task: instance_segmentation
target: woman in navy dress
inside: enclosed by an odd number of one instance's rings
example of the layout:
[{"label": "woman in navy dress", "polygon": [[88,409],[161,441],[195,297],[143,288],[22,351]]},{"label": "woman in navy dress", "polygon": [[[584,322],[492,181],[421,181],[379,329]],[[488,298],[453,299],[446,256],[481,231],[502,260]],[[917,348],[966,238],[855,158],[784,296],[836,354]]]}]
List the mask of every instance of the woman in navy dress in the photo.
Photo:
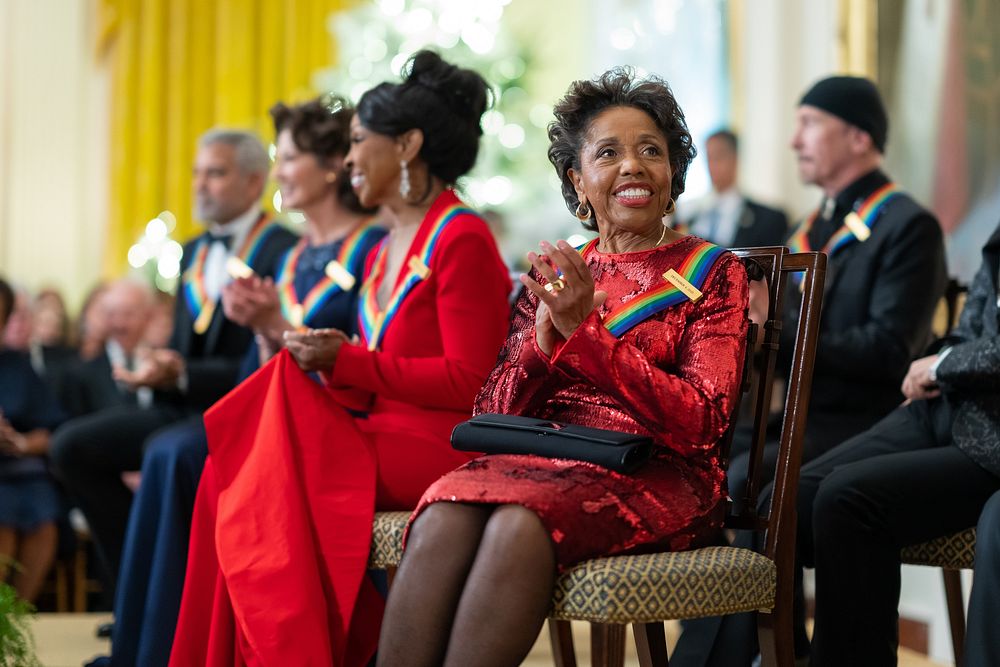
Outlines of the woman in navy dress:
[{"label": "woman in navy dress", "polygon": [[[13,585],[19,596],[29,601],[34,600],[55,556],[57,543],[56,521],[60,512],[59,494],[47,468],[45,457],[51,432],[64,418],[63,412],[49,389],[32,368],[29,356],[22,352],[3,349],[0,345],[0,581],[6,581],[13,561],[20,566],[13,573]],[[14,307],[14,293],[6,282],[0,279],[0,341],[7,321]]]},{"label": "woman in navy dress", "polygon": [[[223,290],[223,304],[228,318],[255,330],[255,341],[244,360],[244,378],[281,347],[283,331],[307,327],[313,329],[334,328],[353,333],[356,328],[356,303],[366,256],[386,232],[373,224],[372,210],[361,208],[342,166],[349,147],[349,126],[354,111],[341,99],[328,95],[297,106],[276,105],[271,110],[277,137],[276,159],[272,174],[280,188],[283,208],[300,210],[306,219],[303,239],[287,253],[276,281],[252,276],[235,280]],[[141,485],[131,511],[116,601],[111,664],[152,666],[168,664],[183,586],[194,498],[207,454],[207,442],[203,428],[195,434],[165,434],[153,440],[144,458]]]}]

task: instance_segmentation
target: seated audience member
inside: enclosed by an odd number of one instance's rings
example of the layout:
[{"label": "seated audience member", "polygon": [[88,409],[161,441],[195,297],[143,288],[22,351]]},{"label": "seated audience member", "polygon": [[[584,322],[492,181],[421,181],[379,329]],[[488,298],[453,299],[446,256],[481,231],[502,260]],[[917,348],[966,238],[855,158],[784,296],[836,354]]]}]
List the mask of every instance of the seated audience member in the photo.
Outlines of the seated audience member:
[{"label": "seated audience member", "polygon": [[[53,344],[44,343],[37,335],[36,312],[31,294],[25,289],[15,288],[15,299],[14,310],[8,322],[4,337],[4,344],[8,349],[21,351],[28,354],[33,368],[38,376],[44,380],[60,404],[65,403],[66,377],[76,360],[76,353],[70,348],[50,340]],[[42,313],[43,331],[48,320],[53,319]]]},{"label": "seated audience member", "polygon": [[[283,206],[305,214],[304,238],[283,257],[276,279],[250,277],[233,282],[223,290],[223,305],[229,319],[252,328],[261,344],[249,350],[241,373],[244,378],[257,368],[263,351],[267,357],[283,345],[282,333],[300,327],[335,328],[354,336],[357,322],[357,295],[362,281],[365,257],[386,232],[372,223],[371,211],[360,206],[343,163],[350,146],[350,120],[354,111],[341,99],[330,96],[292,107],[278,104],[271,111],[277,137],[276,159],[272,172],[282,194]],[[204,427],[168,429],[151,438],[143,460],[142,481],[130,514],[116,602],[110,665],[164,667],[168,661],[183,588],[195,494],[208,451]],[[347,273],[331,278],[326,268],[335,266]]]},{"label": "seated audience member", "polygon": [[57,471],[87,519],[101,559],[108,592],[113,594],[132,494],[121,479],[121,472],[140,469],[146,439],[160,429],[181,422],[200,429],[201,412],[235,385],[241,359],[253,337],[249,330],[227,319],[217,301],[227,278],[227,261],[236,257],[260,275],[274,275],[281,255],[297,240],[295,236],[261,212],[259,204],[268,168],[267,152],[254,136],[245,132],[216,130],[201,136],[192,179],[197,217],[206,223],[208,230],[185,245],[181,266],[182,275],[170,347],[146,353],[133,370],[118,368],[113,377],[132,390],[149,389],[154,393],[151,405],[120,405],[69,421],[53,436],[52,455]]},{"label": "seated audience member", "polygon": [[[409,61],[403,83],[383,83],[363,94],[351,123],[351,147],[346,159],[351,183],[363,206],[383,206],[392,231],[369,257],[359,300],[359,342],[335,328],[284,334],[288,348],[204,415],[210,452],[199,486],[183,597],[170,665],[365,665],[375,650],[383,601],[365,574],[375,509],[412,509],[430,482],[472,457],[449,446],[453,426],[470,416],[473,399],[495,360],[506,329],[510,281],[486,223],[460,201],[451,186],[475,164],[489,89],[479,74],[450,65],[432,52],[420,51]],[[326,387],[310,380],[309,372],[319,372]]]},{"label": "seated audience member", "polygon": [[[1000,489],[1000,312],[998,308],[998,267],[1000,263],[1000,226],[983,248],[983,264],[973,280],[958,326],[944,341],[942,351],[913,361],[901,388],[908,401],[868,430],[837,447],[802,469],[798,502],[798,542],[804,565],[816,567],[816,610],[811,665],[896,665],[900,587],[900,549],[973,526],[989,498]],[[986,545],[991,544],[989,529],[984,536]]]},{"label": "seated audience member", "polygon": [[56,289],[48,288],[40,291],[35,297],[32,303],[33,319],[32,340],[43,347],[67,349],[70,345],[69,336],[69,319],[65,303],[60,293]]},{"label": "seated audience member", "polygon": [[723,129],[711,134],[705,142],[706,155],[712,187],[711,193],[693,203],[687,216],[683,207],[680,211],[681,223],[688,232],[724,247],[774,246],[783,244],[788,231],[788,219],[782,211],[768,207],[750,199],[741,193],[737,184],[739,172],[738,138],[732,131]]},{"label": "seated audience member", "polygon": [[107,316],[104,311],[103,296],[107,286],[105,283],[100,283],[91,289],[85,298],[76,322],[76,336],[78,355],[80,359],[85,362],[99,355],[104,352],[104,346],[107,339]]},{"label": "seated audience member", "polygon": [[134,369],[148,349],[143,348],[142,339],[152,311],[152,290],[145,284],[126,279],[113,282],[102,293],[102,312],[105,317],[108,336],[101,353],[87,361],[79,362],[68,374],[65,408],[73,418],[89,414],[111,407],[128,405],[148,407],[153,397],[151,390],[143,387],[135,388],[115,379],[115,369]]},{"label": "seated audience member", "polygon": [[994,667],[1000,664],[1000,639],[996,631],[996,619],[1000,617],[1000,492],[996,492],[986,503],[978,521],[973,583],[969,597],[968,624],[964,647],[963,667]]},{"label": "seated audience member", "polygon": [[[50,432],[63,420],[63,414],[50,390],[34,371],[27,355],[22,351],[6,349],[0,344],[0,582],[13,572],[13,585],[19,596],[30,602],[34,600],[55,557],[57,542],[56,522],[61,510],[59,494],[48,472],[44,456],[48,448]],[[9,285],[0,278],[0,335],[13,311],[15,296]]]},{"label": "seated audience member", "polygon": [[154,296],[151,316],[142,337],[142,343],[145,347],[153,349],[168,347],[173,327],[174,311],[176,307],[176,297],[169,293],[157,290]]},{"label": "seated audience member", "polygon": [[[560,178],[567,206],[599,237],[577,252],[564,241],[540,244],[547,257],[529,253],[533,271],[520,279],[527,289],[517,302],[509,338],[476,403],[476,411],[522,415],[652,436],[653,458],[633,475],[621,475],[590,463],[528,455],[487,455],[446,475],[427,490],[415,512],[407,547],[390,596],[378,656],[380,665],[518,665],[530,649],[549,610],[556,571],[585,559],[646,549],[684,550],[719,531],[718,509],[725,500],[718,445],[738,395],[747,326],[747,276],[740,261],[717,246],[667,229],[660,220],[683,191],[686,171],[694,152],[683,114],[666,83],[656,78],[637,80],[629,71],[614,69],[592,81],[576,81],[555,108],[548,154]],[[646,312],[646,319],[616,318],[668,287],[664,270],[682,265],[696,253],[706,253],[700,300],[683,297]]]},{"label": "seated audience member", "polygon": [[[896,186],[881,169],[888,129],[888,119],[879,92],[869,80],[852,77],[833,77],[821,80],[806,92],[799,103],[791,145],[796,154],[801,181],[821,187],[823,198],[820,207],[795,229],[788,243],[793,251],[820,250],[828,255],[825,291],[802,459],[805,464],[877,422],[904,399],[899,389],[910,363],[929,343],[933,313],[947,283],[942,233],[934,216]],[[754,615],[745,614],[686,622],[671,664],[680,667],[707,665],[748,665],[757,648]],[[737,431],[728,478],[729,495],[738,502],[743,498],[748,462],[749,434]],[[798,290],[792,289],[786,298],[778,373],[788,373],[799,308]],[[797,607],[796,653],[808,652],[802,604]],[[777,446],[776,434],[765,455],[764,471],[773,471]],[[750,535],[740,535],[740,546],[750,546]]]}]

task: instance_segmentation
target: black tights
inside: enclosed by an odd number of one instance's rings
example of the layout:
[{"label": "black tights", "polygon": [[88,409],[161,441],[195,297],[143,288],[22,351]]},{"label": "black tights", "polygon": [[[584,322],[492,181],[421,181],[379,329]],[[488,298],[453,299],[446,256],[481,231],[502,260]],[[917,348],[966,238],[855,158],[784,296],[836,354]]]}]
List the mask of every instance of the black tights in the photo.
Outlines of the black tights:
[{"label": "black tights", "polygon": [[426,509],[411,527],[408,544],[389,597],[378,650],[378,666],[518,666],[531,649],[549,609],[556,572],[555,554],[548,534],[537,515],[520,505],[486,506],[438,502]]}]

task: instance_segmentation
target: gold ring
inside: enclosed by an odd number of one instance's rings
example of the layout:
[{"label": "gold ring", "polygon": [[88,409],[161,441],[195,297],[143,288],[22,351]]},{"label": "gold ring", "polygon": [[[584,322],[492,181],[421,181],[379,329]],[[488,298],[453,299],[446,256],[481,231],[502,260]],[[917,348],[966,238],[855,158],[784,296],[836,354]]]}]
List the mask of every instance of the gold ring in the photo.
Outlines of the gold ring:
[{"label": "gold ring", "polygon": [[558,278],[546,284],[544,287],[545,290],[550,293],[557,293],[563,290],[566,286],[565,282],[562,278]]}]

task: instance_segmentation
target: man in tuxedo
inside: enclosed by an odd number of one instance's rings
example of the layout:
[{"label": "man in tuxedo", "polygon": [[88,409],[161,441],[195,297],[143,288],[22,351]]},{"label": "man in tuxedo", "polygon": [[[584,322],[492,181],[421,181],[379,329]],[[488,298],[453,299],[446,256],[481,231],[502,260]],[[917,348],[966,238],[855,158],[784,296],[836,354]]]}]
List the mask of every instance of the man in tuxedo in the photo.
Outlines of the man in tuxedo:
[{"label": "man in tuxedo", "polygon": [[709,136],[704,144],[713,191],[697,202],[693,215],[681,220],[691,233],[724,247],[744,247],[781,245],[787,235],[788,221],[784,213],[756,202],[743,195],[737,186],[739,164],[737,135],[728,129],[722,129]]},{"label": "man in tuxedo", "polygon": [[[1000,226],[983,248],[983,264],[972,282],[960,322],[937,351],[912,362],[901,388],[908,401],[868,430],[842,444],[802,469],[798,502],[798,548],[804,564],[816,567],[816,613],[811,665],[895,665],[898,646],[897,610],[900,590],[900,549],[974,526],[982,512],[986,525],[991,521],[983,506],[1000,488],[1000,293],[997,282],[1000,265]],[[993,538],[988,528],[983,535],[987,549]],[[994,637],[983,640],[996,647]]]},{"label": "man in tuxedo", "polygon": [[[828,255],[824,300],[802,459],[807,463],[875,424],[904,400],[900,388],[911,361],[928,345],[934,309],[944,292],[946,277],[942,232],[934,216],[897,187],[881,169],[889,121],[880,94],[871,81],[856,77],[829,77],[818,82],[800,99],[792,142],[802,182],[818,185],[823,195],[821,205],[794,230],[787,244],[795,251],[820,250]],[[756,651],[755,615],[743,614],[686,623],[673,663],[680,667],[695,665],[748,665]],[[800,301],[794,288],[786,298],[779,370],[788,373]],[[745,443],[735,442],[729,472],[729,493],[735,499],[742,497],[748,462]],[[809,651],[800,586],[796,627],[796,654],[803,655]],[[762,470],[773,470],[777,449],[776,439],[766,453]],[[756,547],[750,534],[739,534],[737,545]]]},{"label": "man in tuxedo", "polygon": [[145,442],[155,433],[170,426],[200,428],[202,412],[235,385],[241,359],[250,344],[252,332],[226,319],[219,303],[220,292],[227,279],[227,261],[236,256],[260,275],[273,277],[280,258],[297,237],[262,213],[259,205],[269,166],[268,154],[255,136],[239,131],[213,130],[201,137],[193,172],[196,217],[205,223],[208,230],[185,245],[181,265],[182,276],[176,304],[173,331],[169,348],[149,351],[132,370],[121,368],[114,372],[115,380],[137,391],[143,388],[154,391],[150,406],[128,405],[114,407],[68,422],[56,433],[50,450],[56,469],[86,516],[104,565],[104,577],[113,596],[132,495],[122,482],[121,472],[140,469]]},{"label": "man in tuxedo", "polygon": [[139,360],[140,348],[152,310],[153,298],[148,285],[127,279],[114,281],[101,295],[99,306],[107,319],[109,336],[100,354],[92,359],[78,363],[68,372],[64,406],[71,416],[77,417],[115,406],[130,405],[148,406],[152,399],[152,391],[145,387],[134,389],[115,379],[112,374],[116,368],[133,369]]}]

